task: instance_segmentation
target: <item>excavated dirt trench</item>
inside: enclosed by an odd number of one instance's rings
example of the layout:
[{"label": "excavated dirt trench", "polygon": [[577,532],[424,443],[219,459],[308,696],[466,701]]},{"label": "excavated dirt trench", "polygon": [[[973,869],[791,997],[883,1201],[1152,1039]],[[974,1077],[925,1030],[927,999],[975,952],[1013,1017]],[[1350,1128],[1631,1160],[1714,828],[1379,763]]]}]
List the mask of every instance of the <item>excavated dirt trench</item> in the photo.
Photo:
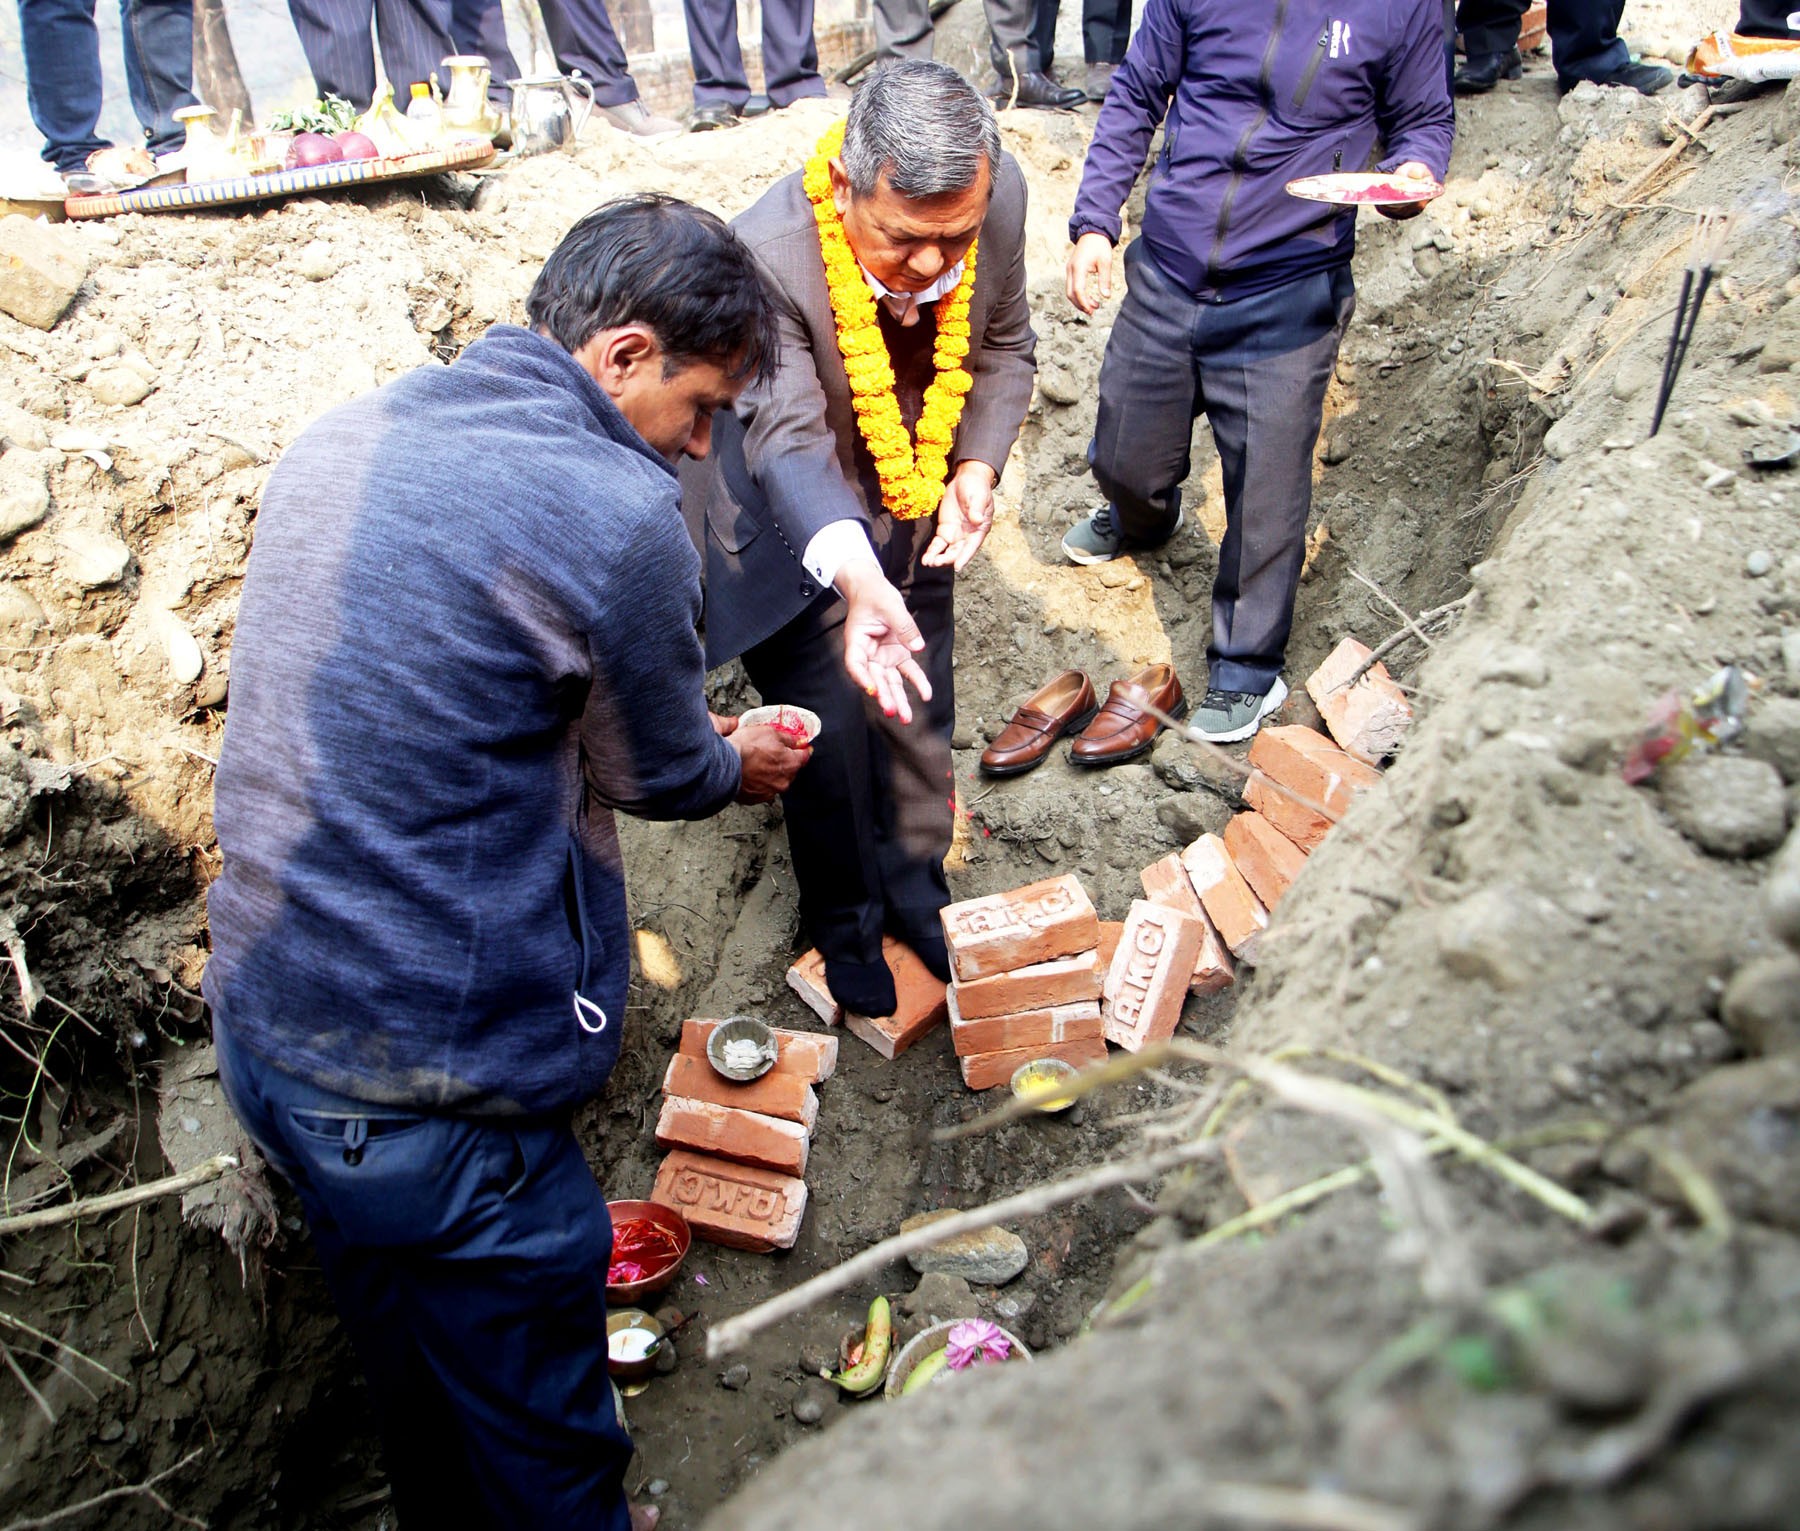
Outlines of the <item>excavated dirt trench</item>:
[{"label": "excavated dirt trench", "polygon": [[[1139,1117],[1187,1098],[1155,1080],[1115,1087],[1067,1117],[940,1145],[928,1133],[977,1114],[941,1035],[888,1064],[852,1039],[822,1096],[807,1223],[793,1253],[766,1259],[701,1248],[667,1299],[688,1314],[677,1370],[628,1403],[641,1454],[631,1484],[679,1526],[830,1525],[1197,1524],[1204,1513],[1267,1525],[1269,1505],[1219,1480],[1359,1494],[1445,1524],[1754,1525],[1793,1485],[1780,1310],[1799,1280],[1779,1174],[1793,1108],[1718,1019],[1723,982],[1761,947],[1757,861],[1701,854],[1657,796],[1617,780],[1616,757],[1656,695],[1734,659],[1765,676],[1764,708],[1795,690],[1780,653],[1800,569],[1781,482],[1743,469],[1733,403],[1792,411],[1786,371],[1763,371],[1795,268],[1779,96],[1715,123],[1710,162],[1645,189],[1633,180],[1664,152],[1664,105],[1577,93],[1558,108],[1543,69],[1464,114],[1450,194],[1419,222],[1363,225],[1358,309],[1329,406],[1290,678],[1304,675],[1347,632],[1376,643],[1411,613],[1474,597],[1392,658],[1422,717],[1388,784],[1319,854],[1279,914],[1266,965],[1233,993],[1190,1002],[1183,1033],[1259,1054],[1296,1042],[1354,1050],[1435,1091],[1484,1138],[1572,1124],[1593,1134],[1532,1151],[1531,1164],[1608,1212],[1620,1246],[1585,1240],[1539,1202],[1465,1166],[1423,1180],[1439,1257],[1425,1298],[1406,1208],[1352,1188],[1274,1231],[1197,1250],[1196,1234],[1368,1151],[1341,1126],[1261,1109],[1238,1119],[1231,1164],[1021,1223],[1032,1261],[1018,1280],[970,1299],[1049,1354],[1036,1367],[896,1408],[814,1401],[806,1372],[880,1291],[901,1299],[917,1280],[903,1266],[757,1338],[729,1388],[703,1352],[707,1328],[868,1245],[916,1210],[971,1205],[1140,1149]],[[166,1172],[154,1118],[178,1156],[228,1130],[196,1052],[203,885],[217,864],[207,812],[237,583],[267,462],[322,408],[512,317],[537,264],[572,217],[616,189],[655,183],[733,213],[797,160],[825,118],[806,106],[732,135],[525,163],[469,204],[474,187],[95,231],[93,289],[51,336],[5,327],[6,474],[42,472],[52,512],[1,551],[15,822],[0,881],[35,974],[57,1000],[12,1037],[44,1067],[7,1064],[11,1196],[24,1174],[93,1191]],[[201,1212],[252,1234],[246,1265],[169,1203],[0,1245],[0,1308],[113,1371],[16,1352],[49,1411],[0,1379],[0,1516],[28,1517],[183,1464],[157,1491],[213,1526],[373,1528],[390,1520],[360,1388],[291,1209],[226,1201]],[[1061,564],[1055,541],[1092,496],[1082,460],[1108,313],[1085,322],[1060,298],[1060,253],[1087,121],[1013,114],[1007,136],[1029,177],[1041,388],[1004,487],[1008,510],[959,594],[956,893],[965,897],[1075,870],[1106,917],[1123,917],[1142,867],[1230,816],[1230,783],[1174,739],[1144,763],[1084,776],[1060,760],[998,787],[975,776],[978,749],[1026,691],[1070,664],[1104,682],[1161,658],[1199,685],[1219,499],[1216,459],[1197,428],[1189,528],[1161,557],[1082,571]],[[647,1190],[660,1075],[684,1016],[748,1012],[808,1023],[782,978],[798,937],[792,877],[774,810],[735,809],[707,824],[626,828],[639,962],[626,1058],[579,1128],[609,1195]],[[1642,445],[1686,224],[1679,214],[1608,207],[1663,198],[1750,207],[1663,436]],[[1619,1140],[1711,1075],[1740,1092],[1718,1131],[1680,1140],[1740,1227],[1726,1248],[1704,1249],[1657,1158]],[[1718,1399],[1651,1475],[1594,1477],[1602,1424],[1656,1435],[1656,1408],[1683,1420]],[[1581,1400],[1493,1312],[1536,1314],[1613,1392]],[[141,355],[160,385],[142,405],[97,409],[85,376],[118,352]],[[113,1501],[92,1523],[147,1528],[168,1517],[146,1496]],[[111,537],[129,554],[122,578],[89,585],[78,574]],[[205,668],[181,680],[171,622],[198,642]],[[107,466],[51,442],[68,429],[93,432]],[[713,683],[722,710],[754,699],[732,670]]]}]

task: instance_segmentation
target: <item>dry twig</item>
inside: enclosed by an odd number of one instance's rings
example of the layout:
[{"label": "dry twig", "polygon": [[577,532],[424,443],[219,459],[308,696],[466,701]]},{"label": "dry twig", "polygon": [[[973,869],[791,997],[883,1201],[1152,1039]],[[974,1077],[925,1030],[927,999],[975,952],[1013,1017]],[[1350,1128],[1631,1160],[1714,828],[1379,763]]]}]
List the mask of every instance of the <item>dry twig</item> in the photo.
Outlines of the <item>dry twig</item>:
[{"label": "dry twig", "polygon": [[162,1496],[155,1491],[155,1486],[189,1466],[204,1454],[204,1449],[196,1449],[174,1464],[140,1483],[119,1486],[42,1516],[31,1516],[11,1522],[0,1531],[37,1531],[83,1514],[101,1505],[136,1496],[149,1497],[162,1509],[187,1525],[204,1529],[205,1523],[175,1511]]},{"label": "dry twig", "polygon": [[83,1200],[0,1219],[0,1237],[35,1229],[60,1225],[125,1209],[164,1195],[181,1193],[220,1178],[238,1167],[237,1157],[218,1153],[183,1173]]}]

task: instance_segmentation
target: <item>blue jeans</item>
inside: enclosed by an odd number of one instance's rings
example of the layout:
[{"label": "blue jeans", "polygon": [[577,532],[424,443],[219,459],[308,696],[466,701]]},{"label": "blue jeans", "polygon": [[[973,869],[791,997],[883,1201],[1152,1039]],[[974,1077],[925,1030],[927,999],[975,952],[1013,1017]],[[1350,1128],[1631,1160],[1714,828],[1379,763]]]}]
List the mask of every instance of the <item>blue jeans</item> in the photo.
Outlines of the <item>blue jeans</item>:
[{"label": "blue jeans", "polygon": [[1195,416],[1207,413],[1221,461],[1227,527],[1213,589],[1213,638],[1208,650],[1211,687],[1267,695],[1283,666],[1304,552],[1312,483],[1312,465],[1326,391],[1354,302],[1354,286],[1348,264],[1303,276],[1267,291],[1231,301],[1201,302],[1164,273],[1138,239],[1125,252],[1126,292],[1104,354],[1098,385],[1098,411],[1088,459],[1120,530],[1140,546],[1161,544],[1177,526]]},{"label": "blue jeans", "polygon": [[496,1531],[629,1531],[623,1476],[633,1449],[616,1416],[607,1368],[605,1280],[613,1240],[607,1207],[567,1122],[483,1121],[376,1107],[314,1087],[269,1065],[215,1026],[221,1083],[241,1123],[269,1161],[297,1190],[323,1271],[370,1383],[383,1434],[387,1470],[403,1526]]},{"label": "blue jeans", "polygon": [[[88,155],[108,143],[96,134],[104,95],[93,0],[18,0],[30,116],[45,140],[42,157],[60,171],[82,170]],[[152,153],[177,148],[185,136],[173,113],[196,102],[192,92],[193,0],[120,0],[125,70],[131,102]]]}]

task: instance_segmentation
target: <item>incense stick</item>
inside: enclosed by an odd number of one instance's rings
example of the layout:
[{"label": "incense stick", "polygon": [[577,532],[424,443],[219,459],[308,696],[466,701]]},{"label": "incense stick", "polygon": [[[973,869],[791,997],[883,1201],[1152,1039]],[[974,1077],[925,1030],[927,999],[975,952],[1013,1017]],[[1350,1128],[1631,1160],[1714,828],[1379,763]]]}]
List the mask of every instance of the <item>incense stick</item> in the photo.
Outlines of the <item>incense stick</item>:
[{"label": "incense stick", "polygon": [[1713,207],[1697,211],[1673,325],[1667,349],[1649,435],[1654,437],[1660,429],[1676,381],[1685,362],[1703,302],[1722,258],[1735,218]]}]

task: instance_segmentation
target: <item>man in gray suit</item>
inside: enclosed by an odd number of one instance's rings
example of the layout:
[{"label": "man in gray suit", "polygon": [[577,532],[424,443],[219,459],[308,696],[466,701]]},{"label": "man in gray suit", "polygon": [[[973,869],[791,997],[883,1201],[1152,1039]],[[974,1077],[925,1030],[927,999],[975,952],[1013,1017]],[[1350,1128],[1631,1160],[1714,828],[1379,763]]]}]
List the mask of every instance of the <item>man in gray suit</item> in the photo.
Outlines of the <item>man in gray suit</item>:
[{"label": "man in gray suit", "polygon": [[[686,473],[684,507],[706,561],[706,657],[710,668],[740,655],[764,700],[810,707],[824,720],[812,761],[782,796],[805,926],[825,958],[827,982],[838,1001],[859,1014],[888,1015],[896,1006],[892,980],[880,956],[884,931],[906,942],[941,978],[949,975],[938,911],[949,901],[943,866],[954,822],[952,649],[954,576],[979,549],[994,516],[993,490],[1023,420],[1036,372],[1023,260],[1026,187],[1017,163],[1002,153],[992,107],[951,68],[911,59],[883,66],[856,94],[830,174],[833,204],[876,306],[903,423],[913,432],[932,379],[940,301],[954,292],[979,234],[969,312],[971,377],[936,518],[898,519],[886,508],[873,460],[859,432],[821,255],[820,228],[799,172],[779,182],[734,223],[772,291],[783,335],[779,366],[715,419],[713,455]],[[906,684],[918,691],[922,717],[914,724]]]}]

